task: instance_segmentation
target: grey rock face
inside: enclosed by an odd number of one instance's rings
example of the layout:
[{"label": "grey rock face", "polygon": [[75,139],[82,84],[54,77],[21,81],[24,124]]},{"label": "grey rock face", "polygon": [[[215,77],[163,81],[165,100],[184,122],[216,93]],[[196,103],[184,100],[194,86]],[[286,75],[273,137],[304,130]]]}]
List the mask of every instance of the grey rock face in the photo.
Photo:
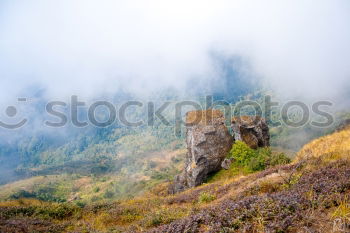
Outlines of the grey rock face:
[{"label": "grey rock face", "polygon": [[186,138],[187,147],[186,164],[185,169],[182,174],[177,176],[174,182],[170,187],[170,193],[174,193],[182,191],[187,188],[195,187],[202,184],[207,179],[208,175],[221,169],[221,164],[227,155],[233,144],[233,138],[229,133],[227,128],[224,124],[225,121],[222,112],[218,110],[210,110],[206,111],[195,111],[187,113],[187,118],[186,122],[191,124],[187,125]]},{"label": "grey rock face", "polygon": [[233,158],[227,159],[228,158],[224,159],[222,163],[221,162],[221,167],[226,170],[228,170],[230,167],[233,161]]},{"label": "grey rock face", "polygon": [[232,125],[231,125],[234,135],[235,140],[239,140],[244,142],[253,149],[257,149],[259,147],[266,147],[270,145],[269,142],[270,137],[269,133],[269,129],[265,119],[258,116],[254,117],[255,116],[242,116],[238,118],[232,118]]}]

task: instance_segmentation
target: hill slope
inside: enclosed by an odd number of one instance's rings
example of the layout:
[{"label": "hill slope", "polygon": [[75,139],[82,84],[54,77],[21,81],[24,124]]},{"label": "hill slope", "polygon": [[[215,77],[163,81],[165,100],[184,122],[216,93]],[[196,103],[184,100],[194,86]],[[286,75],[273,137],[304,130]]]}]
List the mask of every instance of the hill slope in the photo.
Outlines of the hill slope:
[{"label": "hill slope", "polygon": [[264,171],[252,174],[238,173],[234,175],[230,174],[231,170],[221,172],[219,179],[214,179],[208,183],[175,195],[166,195],[166,183],[159,185],[154,189],[139,198],[109,203],[102,203],[81,207],[71,204],[49,203],[26,199],[1,203],[0,232],[63,232],[213,232],[349,232],[350,208],[348,196],[350,192],[350,158],[348,149],[349,143],[350,127],[339,132],[315,140],[307,145],[299,152],[297,160],[290,164],[270,168]]}]

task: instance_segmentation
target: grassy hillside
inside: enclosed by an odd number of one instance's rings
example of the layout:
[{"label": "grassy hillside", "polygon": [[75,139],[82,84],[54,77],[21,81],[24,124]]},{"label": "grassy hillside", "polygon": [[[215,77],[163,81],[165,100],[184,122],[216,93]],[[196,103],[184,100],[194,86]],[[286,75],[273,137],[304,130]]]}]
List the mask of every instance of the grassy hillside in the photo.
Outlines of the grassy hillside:
[{"label": "grassy hillside", "polygon": [[350,155],[350,126],[346,126],[340,131],[338,131],[330,135],[327,135],[314,140],[303,147],[298,153],[296,157],[298,161],[310,158],[318,158],[323,157],[321,158],[337,159],[348,158]]},{"label": "grassy hillside", "polygon": [[[183,165],[184,149],[180,149],[172,151],[163,151],[143,153],[143,159],[137,158],[134,165],[125,166],[118,172],[110,172],[97,175],[93,173],[88,174],[70,173],[66,173],[50,175],[35,176],[1,186],[0,193],[0,200],[5,200],[23,198],[35,198],[43,201],[66,202],[75,202],[80,204],[84,204],[94,202],[129,198],[139,195],[155,185],[171,179],[176,174],[180,171]],[[81,168],[86,169],[86,166]]]},{"label": "grassy hillside", "polygon": [[[350,129],[348,128],[316,140],[308,144],[299,152],[296,160],[289,164],[273,166],[259,172],[248,172],[233,167],[229,170],[220,172],[216,177],[211,179],[208,183],[175,195],[166,195],[167,183],[162,183],[138,197],[127,199],[122,201],[104,202],[82,206],[77,203],[56,203],[40,201],[33,199],[24,199],[7,201],[0,203],[0,226],[1,232],[19,232],[24,228],[31,232],[133,232],[301,232],[348,232],[350,221],[350,203],[348,197],[350,193],[350,158],[348,149]],[[73,186],[79,188],[79,183],[86,184],[83,189],[88,188],[92,178],[80,177]],[[35,178],[37,183],[42,183],[41,178]],[[20,187],[26,183],[19,182],[16,186]],[[102,180],[100,185],[103,190]]]}]

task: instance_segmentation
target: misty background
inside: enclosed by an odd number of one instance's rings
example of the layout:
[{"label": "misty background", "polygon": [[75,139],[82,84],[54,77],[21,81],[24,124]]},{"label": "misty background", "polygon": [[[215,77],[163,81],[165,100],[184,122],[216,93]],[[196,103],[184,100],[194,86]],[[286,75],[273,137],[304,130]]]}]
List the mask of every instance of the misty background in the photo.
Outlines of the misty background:
[{"label": "misty background", "polygon": [[295,1],[215,1],[129,1],[79,1],[46,1],[42,0],[26,1],[14,1],[6,0],[0,2],[0,55],[1,103],[5,104],[24,94],[41,91],[45,97],[63,99],[75,94],[85,98],[92,98],[99,95],[115,94],[120,89],[138,94],[147,94],[166,87],[173,87],[181,90],[192,80],[197,80],[196,84],[205,86],[211,79],[219,83],[223,72],[216,64],[215,57],[219,56],[228,60],[233,57],[239,57],[242,62],[233,64],[237,76],[257,78],[277,91],[286,95],[319,98],[335,98],[344,94],[349,86],[350,34],[350,4],[347,0]]},{"label": "misty background", "polygon": [[[119,125],[105,129],[67,127],[60,129],[52,129],[43,126],[46,102],[54,100],[69,102],[72,95],[77,95],[80,101],[109,100],[116,104],[135,99],[141,100],[190,99],[209,94],[233,103],[242,97],[260,90],[272,91],[278,100],[296,99],[311,102],[325,100],[333,102],[332,109],[341,110],[349,108],[350,48],[350,2],[346,0],[321,0],[316,2],[309,0],[280,1],[276,0],[261,1],[245,0],[226,1],[194,0],[189,1],[181,0],[174,1],[158,0],[143,1],[129,0],[114,1],[110,0],[95,1],[91,0],[59,1],[45,0],[22,1],[18,0],[2,0],[0,4],[0,121],[16,122],[24,117],[30,118],[30,123],[20,130],[8,130],[0,128],[1,143],[0,160],[5,166],[1,168],[3,177],[12,177],[14,169],[54,165],[83,157],[87,154],[86,149],[90,146],[113,148],[117,146],[109,143],[129,133],[119,129]],[[307,130],[295,132],[292,138],[298,148],[308,138]],[[158,125],[150,134],[160,138],[173,132]],[[18,113],[15,117],[7,117],[6,112],[7,106],[16,106]],[[18,97],[28,98],[25,103],[19,102]],[[168,138],[164,145],[170,144],[175,138]],[[132,117],[143,115],[135,110]],[[147,130],[132,131],[136,135]],[[159,136],[155,130],[162,132]]]}]

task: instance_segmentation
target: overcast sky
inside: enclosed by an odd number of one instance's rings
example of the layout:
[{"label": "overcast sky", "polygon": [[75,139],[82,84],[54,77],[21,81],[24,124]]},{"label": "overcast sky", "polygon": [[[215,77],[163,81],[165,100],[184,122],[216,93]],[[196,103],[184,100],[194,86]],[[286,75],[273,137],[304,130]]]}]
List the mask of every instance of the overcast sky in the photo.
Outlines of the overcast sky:
[{"label": "overcast sky", "polygon": [[255,75],[281,93],[316,98],[327,98],[346,92],[350,78],[350,0],[264,0],[214,0],[139,0],[58,0],[0,0],[0,102],[11,101],[26,89],[34,90],[41,87],[49,97],[65,97],[74,94],[89,96],[115,92],[120,87],[137,92],[145,92],[168,86],[181,88],[190,78],[215,79],[221,76],[212,64],[210,53],[214,51],[229,56],[240,56],[250,63],[248,72]]}]

